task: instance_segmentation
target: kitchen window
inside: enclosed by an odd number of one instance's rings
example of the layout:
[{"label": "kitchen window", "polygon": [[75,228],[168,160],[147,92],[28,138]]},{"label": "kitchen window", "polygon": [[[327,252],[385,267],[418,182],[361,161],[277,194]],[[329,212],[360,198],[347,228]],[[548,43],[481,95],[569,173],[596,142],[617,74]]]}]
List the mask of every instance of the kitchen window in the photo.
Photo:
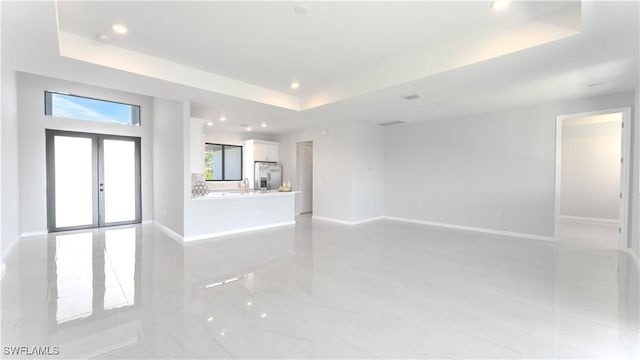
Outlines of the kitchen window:
[{"label": "kitchen window", "polygon": [[210,181],[242,181],[242,146],[221,144],[206,143],[205,148],[205,180]]},{"label": "kitchen window", "polygon": [[45,91],[45,115],[49,116],[90,121],[138,126],[140,125],[140,106],[98,99],[68,94]]}]

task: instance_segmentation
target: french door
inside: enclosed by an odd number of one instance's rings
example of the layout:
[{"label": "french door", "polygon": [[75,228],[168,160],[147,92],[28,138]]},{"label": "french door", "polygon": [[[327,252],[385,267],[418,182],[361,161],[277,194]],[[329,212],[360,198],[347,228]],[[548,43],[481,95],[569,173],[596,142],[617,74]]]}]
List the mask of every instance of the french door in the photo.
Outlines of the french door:
[{"label": "french door", "polygon": [[47,174],[47,200],[48,230],[52,232],[137,223],[141,222],[140,138],[99,134],[52,130],[46,130]]}]

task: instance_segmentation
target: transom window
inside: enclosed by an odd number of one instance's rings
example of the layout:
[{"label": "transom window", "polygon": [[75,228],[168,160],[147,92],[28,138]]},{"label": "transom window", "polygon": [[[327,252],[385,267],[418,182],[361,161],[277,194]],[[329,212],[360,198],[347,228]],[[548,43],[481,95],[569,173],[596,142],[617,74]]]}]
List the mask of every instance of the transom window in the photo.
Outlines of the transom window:
[{"label": "transom window", "polygon": [[140,125],[140,106],[73,95],[53,92],[45,91],[45,115],[49,116],[91,121],[121,124],[136,126]]},{"label": "transom window", "polygon": [[238,181],[242,180],[242,146],[220,144],[206,143],[205,148],[205,180],[210,181]]}]

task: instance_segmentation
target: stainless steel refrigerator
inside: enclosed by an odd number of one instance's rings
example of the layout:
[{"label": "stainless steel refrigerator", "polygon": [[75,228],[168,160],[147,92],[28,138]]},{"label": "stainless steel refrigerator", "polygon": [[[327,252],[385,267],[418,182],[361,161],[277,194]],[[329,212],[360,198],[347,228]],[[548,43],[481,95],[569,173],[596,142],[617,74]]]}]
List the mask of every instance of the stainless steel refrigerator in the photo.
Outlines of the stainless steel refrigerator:
[{"label": "stainless steel refrigerator", "polygon": [[278,163],[272,162],[268,162],[256,161],[254,167],[254,186],[255,190],[277,190],[282,184],[282,166]]}]

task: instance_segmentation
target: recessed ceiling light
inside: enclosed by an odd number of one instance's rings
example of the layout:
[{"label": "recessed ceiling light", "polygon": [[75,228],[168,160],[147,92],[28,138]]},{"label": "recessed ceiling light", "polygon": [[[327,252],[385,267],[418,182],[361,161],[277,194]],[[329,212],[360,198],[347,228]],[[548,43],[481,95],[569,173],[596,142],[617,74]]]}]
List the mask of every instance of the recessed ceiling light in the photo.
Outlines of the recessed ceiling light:
[{"label": "recessed ceiling light", "polygon": [[213,126],[213,122],[210,121],[206,124],[209,126]]},{"label": "recessed ceiling light", "polygon": [[509,5],[510,1],[511,0],[492,0],[490,4],[491,8],[495,10],[501,10],[505,8]]},{"label": "recessed ceiling light", "polygon": [[225,116],[222,116],[218,119],[222,122],[225,122],[227,120]]},{"label": "recessed ceiling light", "polygon": [[261,125],[262,128],[266,128],[267,126],[267,125],[264,121]]},{"label": "recessed ceiling light", "polygon": [[306,6],[302,4],[297,4],[299,5],[294,6],[294,11],[298,14],[305,14],[307,12],[307,8]]},{"label": "recessed ceiling light", "polygon": [[247,132],[251,132],[252,130],[251,126],[247,126],[246,129]]},{"label": "recessed ceiling light", "polygon": [[128,31],[127,27],[125,25],[121,24],[113,24],[112,27],[113,31],[118,34],[120,34],[122,35],[127,33]]},{"label": "recessed ceiling light", "polygon": [[300,86],[300,84],[296,81],[295,81],[290,84],[291,89],[295,89],[294,90],[299,88]]}]

